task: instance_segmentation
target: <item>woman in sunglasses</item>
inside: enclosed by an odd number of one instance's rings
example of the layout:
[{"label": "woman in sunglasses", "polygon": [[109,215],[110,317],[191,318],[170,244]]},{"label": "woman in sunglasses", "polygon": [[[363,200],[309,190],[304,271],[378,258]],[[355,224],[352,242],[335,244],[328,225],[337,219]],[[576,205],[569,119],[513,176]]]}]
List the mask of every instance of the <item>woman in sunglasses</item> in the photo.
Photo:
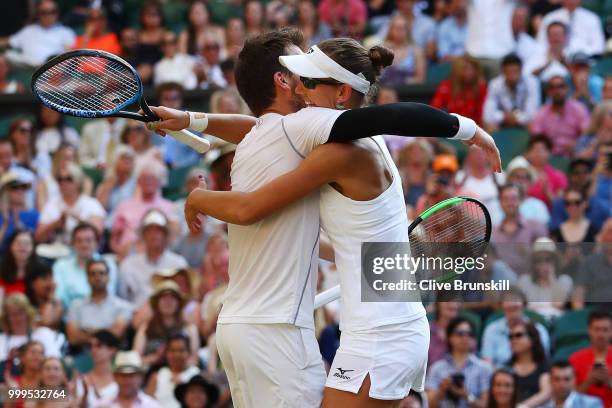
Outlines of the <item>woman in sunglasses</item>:
[{"label": "woman in sunglasses", "polygon": [[538,330],[533,323],[528,323],[522,322],[513,326],[510,331],[509,338],[511,346],[512,356],[508,364],[516,374],[517,378],[516,386],[518,393],[519,406],[534,407],[539,406],[548,400],[550,396],[550,382],[546,354],[543,347]]},{"label": "woman in sunglasses", "polygon": [[559,225],[561,226],[551,231],[551,236],[556,242],[565,243],[571,243],[594,242],[597,233],[597,229],[589,220],[586,216],[586,212],[588,200],[583,191],[573,188],[569,188],[563,193],[564,205],[568,215],[568,219]]}]

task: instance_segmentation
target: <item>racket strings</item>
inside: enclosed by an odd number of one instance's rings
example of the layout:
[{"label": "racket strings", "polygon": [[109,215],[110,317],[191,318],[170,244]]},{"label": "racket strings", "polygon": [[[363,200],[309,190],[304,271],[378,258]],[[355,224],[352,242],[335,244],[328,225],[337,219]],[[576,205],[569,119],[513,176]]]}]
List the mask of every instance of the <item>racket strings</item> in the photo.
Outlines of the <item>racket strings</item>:
[{"label": "racket strings", "polygon": [[40,97],[57,106],[66,109],[95,112],[113,110],[134,98],[140,91],[140,84],[130,69],[119,62],[96,56],[75,56],[62,61],[51,67],[37,78],[35,88]]}]

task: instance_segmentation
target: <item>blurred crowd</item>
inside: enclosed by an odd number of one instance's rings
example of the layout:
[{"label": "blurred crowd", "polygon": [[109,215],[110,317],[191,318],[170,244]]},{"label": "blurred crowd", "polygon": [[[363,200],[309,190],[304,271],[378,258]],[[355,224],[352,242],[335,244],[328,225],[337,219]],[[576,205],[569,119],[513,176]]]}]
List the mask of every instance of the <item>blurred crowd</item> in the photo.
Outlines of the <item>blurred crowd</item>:
[{"label": "blurred crowd", "polygon": [[[29,86],[15,73],[30,72],[53,56],[73,48],[95,48],[118,54],[134,66],[160,105],[181,109],[190,90],[209,90],[211,113],[249,113],[235,87],[234,64],[246,36],[293,24],[304,30],[307,48],[328,37],[351,36],[370,46],[382,43],[395,52],[395,63],[384,71],[374,104],[380,105],[404,100],[415,83],[433,87],[432,106],[471,117],[495,136],[504,160],[504,173],[494,175],[484,153],[438,139],[385,137],[401,173],[409,219],[443,199],[459,195],[476,197],[489,208],[493,229],[485,271],[471,280],[509,279],[513,290],[498,295],[471,293],[458,302],[453,299],[427,299],[431,336],[426,394],[410,393],[401,407],[612,407],[612,108],[611,15],[612,3],[606,0],[244,0],[181,1],[91,0],[18,2],[28,20],[0,42],[0,93],[24,93]],[[229,190],[234,146],[211,137],[214,149],[203,157],[176,141],[151,134],[142,123],[114,118],[75,122],[40,105],[35,112],[11,116],[0,146],[0,382],[5,389],[63,389],[69,398],[59,401],[6,401],[3,406],[119,407],[121,403],[144,407],[231,407],[231,397],[215,347],[216,318],[228,278],[229,255],[225,224],[209,217],[200,233],[190,233],[183,218],[184,197],[205,177],[210,189]],[[315,313],[323,360],[330,363],[338,346],[340,309],[335,302]],[[319,291],[339,282],[334,263],[320,262]]]}]

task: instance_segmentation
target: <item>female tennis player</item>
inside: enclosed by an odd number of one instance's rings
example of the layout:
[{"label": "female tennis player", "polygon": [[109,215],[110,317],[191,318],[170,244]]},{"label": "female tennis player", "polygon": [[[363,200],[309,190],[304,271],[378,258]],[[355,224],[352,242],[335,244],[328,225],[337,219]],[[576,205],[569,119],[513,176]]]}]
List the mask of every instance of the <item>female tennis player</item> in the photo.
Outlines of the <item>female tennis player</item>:
[{"label": "female tennis player", "polygon": [[[361,246],[362,242],[408,242],[408,223],[399,173],[381,136],[345,144],[331,143],[316,147],[296,169],[251,192],[221,192],[195,189],[186,201],[185,213],[189,225],[195,232],[201,228],[197,214],[204,213],[233,224],[252,224],[320,188],[321,222],[333,245],[341,283],[341,342],[327,379],[323,402],[324,407],[350,406],[355,407],[393,407],[413,389],[422,392],[429,344],[429,330],[424,308],[420,302],[390,303],[362,303],[360,294]],[[296,89],[308,105],[335,109],[358,108],[364,104],[369,86],[376,82],[382,68],[391,64],[394,54],[383,46],[367,50],[352,39],[335,39],[322,42],[309,53],[281,57],[281,63],[302,80]],[[340,76],[340,71],[346,80],[346,84],[331,78]],[[287,139],[291,142],[291,133],[286,133]],[[369,85],[362,87],[365,78]]]}]

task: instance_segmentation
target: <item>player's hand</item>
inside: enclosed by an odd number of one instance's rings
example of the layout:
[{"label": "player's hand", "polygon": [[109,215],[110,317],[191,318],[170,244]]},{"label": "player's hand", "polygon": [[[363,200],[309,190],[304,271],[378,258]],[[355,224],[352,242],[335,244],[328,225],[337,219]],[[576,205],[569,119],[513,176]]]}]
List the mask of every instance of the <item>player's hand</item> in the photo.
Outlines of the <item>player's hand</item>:
[{"label": "player's hand", "polygon": [[170,130],[177,131],[185,129],[189,126],[189,115],[187,112],[161,106],[159,107],[150,107],[153,112],[161,119],[154,122],[147,122],[147,128],[163,136],[166,134],[164,130]]},{"label": "player's hand", "polygon": [[476,135],[470,139],[463,142],[470,146],[477,146],[483,149],[487,155],[492,167],[493,172],[501,173],[502,170],[501,159],[499,151],[492,136],[485,131],[479,127],[477,127]]}]

